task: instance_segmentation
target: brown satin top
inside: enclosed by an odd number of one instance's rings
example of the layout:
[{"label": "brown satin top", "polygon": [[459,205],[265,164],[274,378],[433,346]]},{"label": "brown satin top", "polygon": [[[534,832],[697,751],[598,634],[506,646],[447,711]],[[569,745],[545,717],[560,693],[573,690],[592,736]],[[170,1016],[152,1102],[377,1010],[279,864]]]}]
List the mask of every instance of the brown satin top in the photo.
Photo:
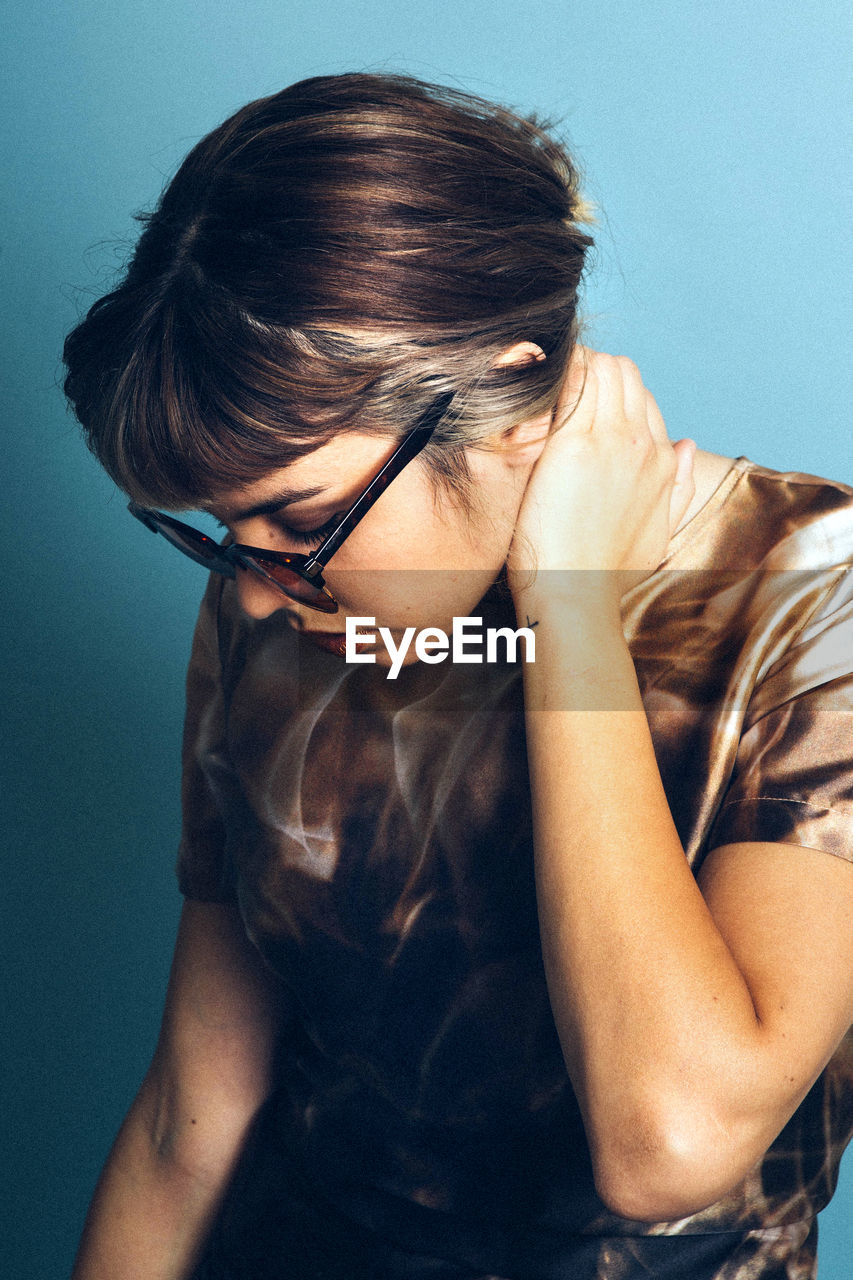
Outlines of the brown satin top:
[{"label": "brown satin top", "polygon": [[[638,1224],[610,1215],[595,1195],[583,1129],[551,1018],[539,948],[520,665],[404,667],[395,682],[378,666],[349,665],[295,633],[280,613],[256,623],[238,611],[232,583],[214,578],[202,604],[188,679],[180,885],[191,898],[238,901],[249,935],[295,999],[299,1025],[283,1061],[276,1137],[284,1161],[293,1150],[341,1211],[394,1239],[502,1276],[544,1280],[559,1276],[807,1277],[814,1274],[814,1216],[831,1195],[841,1153],[853,1130],[853,1038],[850,1034],[761,1164],[725,1200],[679,1223]],[[777,473],[740,458],[702,510],[674,537],[663,565],[623,599],[623,617],[672,814],[694,870],[711,848],[736,841],[778,841],[853,859],[853,488],[799,473]],[[721,1233],[726,1261],[693,1265],[689,1250],[710,1233]],[[509,600],[495,589],[479,609],[489,626],[512,620]]]}]

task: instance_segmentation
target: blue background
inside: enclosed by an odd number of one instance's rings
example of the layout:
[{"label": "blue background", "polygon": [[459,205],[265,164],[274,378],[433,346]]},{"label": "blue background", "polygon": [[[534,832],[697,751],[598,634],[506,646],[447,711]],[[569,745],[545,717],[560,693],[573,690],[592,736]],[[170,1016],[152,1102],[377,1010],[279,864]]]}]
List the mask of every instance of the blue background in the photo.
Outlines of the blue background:
[{"label": "blue background", "polygon": [[[849,0],[804,6],[763,0],[686,4],[681,0],[540,0],[535,6],[463,0],[443,6],[402,0],[165,2],[32,0],[4,18],[3,224],[0,259],[2,313],[3,619],[4,794],[8,801],[3,940],[10,983],[3,1124],[8,1126],[3,1270],[11,1277],[65,1277],[95,1176],[153,1049],[179,903],[173,881],[183,674],[202,576],[145,536],[85,451],[57,388],[62,337],[81,312],[110,285],[136,234],[130,212],[149,206],[190,145],[239,105],[307,75],[357,69],[406,71],[561,118],[602,212],[596,268],[588,294],[592,344],[634,357],[660,404],[673,436],[692,435],[707,449],[853,482],[853,440],[849,428],[851,303],[851,21]],[[823,1217],[821,1280],[843,1280],[851,1274],[853,1183],[849,1158],[836,1201]]]}]

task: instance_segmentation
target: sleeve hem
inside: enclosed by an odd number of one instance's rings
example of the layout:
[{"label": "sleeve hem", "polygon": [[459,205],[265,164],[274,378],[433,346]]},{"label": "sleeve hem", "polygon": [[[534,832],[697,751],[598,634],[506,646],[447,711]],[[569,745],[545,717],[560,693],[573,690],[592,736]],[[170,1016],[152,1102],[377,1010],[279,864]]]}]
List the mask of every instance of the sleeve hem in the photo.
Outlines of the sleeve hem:
[{"label": "sleeve hem", "polygon": [[753,842],[793,844],[829,853],[853,862],[853,807],[839,805],[823,806],[790,797],[777,797],[765,795],[728,800],[715,821],[708,846],[710,850],[728,844]]}]

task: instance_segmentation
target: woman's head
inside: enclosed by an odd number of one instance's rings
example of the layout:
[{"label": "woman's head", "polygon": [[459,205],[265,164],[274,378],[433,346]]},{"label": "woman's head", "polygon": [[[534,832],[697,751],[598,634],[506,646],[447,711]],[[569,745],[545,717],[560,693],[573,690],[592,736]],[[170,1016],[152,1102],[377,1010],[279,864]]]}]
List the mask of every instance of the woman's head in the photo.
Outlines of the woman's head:
[{"label": "woman's head", "polygon": [[[577,291],[590,238],[579,225],[585,215],[575,170],[565,151],[533,122],[466,94],[404,77],[354,74],[309,79],[243,108],[199,143],[185,160],[146,224],[124,282],[95,305],[66,341],[66,390],[96,455],[123,490],[145,505],[185,509],[253,484],[349,430],[399,438],[444,391],[455,392],[452,409],[424,455],[433,475],[466,501],[471,477],[465,447],[552,408],[576,337]],[[522,341],[537,345],[548,359],[498,364],[495,360]]]}]

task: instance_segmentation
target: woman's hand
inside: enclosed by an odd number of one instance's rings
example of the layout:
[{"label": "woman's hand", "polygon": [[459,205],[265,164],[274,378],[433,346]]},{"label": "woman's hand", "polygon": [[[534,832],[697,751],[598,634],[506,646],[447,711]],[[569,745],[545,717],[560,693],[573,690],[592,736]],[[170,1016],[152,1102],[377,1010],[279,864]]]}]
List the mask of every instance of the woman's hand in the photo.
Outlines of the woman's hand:
[{"label": "woman's hand", "polygon": [[613,590],[626,586],[626,574],[646,574],[658,566],[694,495],[693,464],[696,446],[691,439],[671,443],[655,399],[644,385],[637,366],[627,358],[576,347],[553,419],[552,433],[530,474],[508,559],[509,582],[515,594],[531,585],[531,570],[597,570],[612,575]]}]

